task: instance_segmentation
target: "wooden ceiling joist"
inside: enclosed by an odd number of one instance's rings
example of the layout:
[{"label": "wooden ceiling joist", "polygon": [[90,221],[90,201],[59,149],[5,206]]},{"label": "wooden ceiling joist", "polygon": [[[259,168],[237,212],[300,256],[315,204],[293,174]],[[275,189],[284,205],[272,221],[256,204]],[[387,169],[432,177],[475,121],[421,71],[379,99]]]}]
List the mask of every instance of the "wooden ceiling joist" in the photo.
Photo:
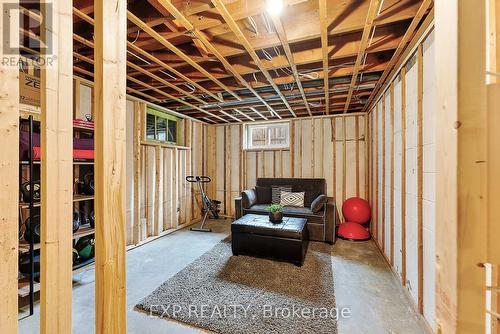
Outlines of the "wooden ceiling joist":
[{"label": "wooden ceiling joist", "polygon": [[218,101],[222,102],[222,99],[194,81],[187,77],[183,74],[159,59],[153,55],[142,49],[131,42],[127,42],[127,46],[135,52],[164,68],[166,70],[170,72],[174,75],[180,78],[186,82],[192,85],[196,88]]},{"label": "wooden ceiling joist", "polygon": [[[408,49],[408,45],[432,4],[433,0],[363,0],[329,1],[283,0],[285,10],[279,18],[266,15],[266,0],[243,1],[207,0],[191,2],[160,0],[148,0],[143,3],[130,0],[127,14],[129,22],[127,48],[128,54],[127,71],[130,85],[127,92],[176,111],[192,114],[202,120],[206,118],[209,122],[250,121],[275,117],[306,116],[338,112],[343,103],[343,112],[364,109],[376,98]],[[93,41],[85,31],[94,24],[92,5],[76,1],[73,10],[75,29],[74,72],[93,79]],[[37,40],[39,31],[24,29],[25,40]],[[37,21],[36,12],[21,8],[22,15]],[[350,84],[332,81],[333,77],[346,78]],[[273,55],[267,60],[258,56],[264,51]],[[360,75],[378,77],[360,82]],[[251,28],[246,20],[250,16],[255,23]]]},{"label": "wooden ceiling joist", "polygon": [[135,15],[128,10],[127,15],[129,20],[144,31],[153,38],[178,56],[214,82],[225,91],[226,91],[234,97],[238,99],[238,95],[236,94],[224,84],[214,77],[214,76],[199,65],[190,59],[191,58],[167,40],[156,31],[150,27]]},{"label": "wooden ceiling joist", "polygon": [[288,102],[274,82],[271,76],[264,66],[262,62],[249,42],[229,12],[224,4],[221,0],[212,0],[212,2],[218,10],[232,31],[236,36],[238,40],[243,46],[252,58],[254,62],[259,68],[268,81],[275,90],[278,95],[279,95],[289,111],[295,118],[296,116]]},{"label": "wooden ceiling joist", "polygon": [[[216,95],[207,90],[203,87],[190,79],[178,71],[152,55],[135,45],[131,42],[127,41],[127,47],[133,50],[143,56],[163,67],[174,74],[202,91],[217,100],[221,101],[221,99]],[[91,17],[80,11],[77,8],[73,7],[73,13],[87,22],[93,26],[94,25],[94,21]],[[74,39],[83,44],[89,47],[93,48],[93,43],[82,37],[78,35],[73,34]]]},{"label": "wooden ceiling joist", "polygon": [[[164,0],[157,0],[160,5],[162,6],[178,20],[184,28],[194,35],[193,41],[197,40],[203,44],[208,50],[217,57],[217,58],[230,73],[244,86],[248,89],[267,107],[270,112],[275,114],[278,118],[282,118],[279,114],[274,111],[272,107],[268,105],[266,101],[252,88],[249,84],[229,63],[218,51],[201,31],[197,30],[171,2]],[[267,117],[257,111],[257,114],[262,118],[266,120],[268,119]],[[239,101],[242,99],[238,97]]]},{"label": "wooden ceiling joist", "polygon": [[[433,3],[433,0],[424,0],[402,39],[400,43],[375,87],[363,110],[364,112],[371,103],[380,90],[381,87],[387,78],[390,78],[389,74],[397,70],[395,65],[400,59],[403,52],[407,46],[419,24]],[[433,12],[432,9],[428,17],[429,24],[433,18]]]},{"label": "wooden ceiling joist", "polygon": [[358,80],[358,76],[360,69],[363,65],[362,63],[365,58],[365,53],[370,39],[370,35],[373,27],[373,23],[376,17],[381,5],[381,0],[370,0],[370,5],[369,7],[365,25],[363,31],[360,48],[359,49],[355,65],[351,83],[346,103],[344,109],[344,113],[347,113],[353,92]]},{"label": "wooden ceiling joist", "polygon": [[289,45],[286,33],[280,18],[276,16],[271,16],[274,25],[277,33],[281,42],[292,71],[295,81],[300,92],[302,96],[303,101],[308,112],[310,116],[312,116],[307,99],[304,92],[296,65],[294,61],[293,55]]}]

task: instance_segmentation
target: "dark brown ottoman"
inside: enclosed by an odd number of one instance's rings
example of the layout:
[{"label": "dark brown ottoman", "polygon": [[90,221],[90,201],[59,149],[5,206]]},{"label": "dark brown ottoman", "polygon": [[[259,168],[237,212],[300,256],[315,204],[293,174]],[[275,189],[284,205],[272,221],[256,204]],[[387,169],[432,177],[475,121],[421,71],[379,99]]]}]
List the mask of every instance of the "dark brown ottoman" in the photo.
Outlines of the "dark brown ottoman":
[{"label": "dark brown ottoman", "polygon": [[284,217],[282,223],[278,224],[270,223],[268,215],[247,214],[232,223],[231,227],[232,237],[232,249],[233,255],[246,255],[276,259],[277,260],[291,262],[301,267],[307,251],[308,243],[307,218]]}]

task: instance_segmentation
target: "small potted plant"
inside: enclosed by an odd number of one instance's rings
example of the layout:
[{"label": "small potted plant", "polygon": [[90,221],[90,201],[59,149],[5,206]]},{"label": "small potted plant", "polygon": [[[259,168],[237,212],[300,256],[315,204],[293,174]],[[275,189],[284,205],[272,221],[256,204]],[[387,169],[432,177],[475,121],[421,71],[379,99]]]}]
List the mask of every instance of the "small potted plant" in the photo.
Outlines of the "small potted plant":
[{"label": "small potted plant", "polygon": [[272,204],[268,207],[269,213],[269,218],[271,223],[277,224],[281,223],[283,219],[283,206],[279,204]]}]

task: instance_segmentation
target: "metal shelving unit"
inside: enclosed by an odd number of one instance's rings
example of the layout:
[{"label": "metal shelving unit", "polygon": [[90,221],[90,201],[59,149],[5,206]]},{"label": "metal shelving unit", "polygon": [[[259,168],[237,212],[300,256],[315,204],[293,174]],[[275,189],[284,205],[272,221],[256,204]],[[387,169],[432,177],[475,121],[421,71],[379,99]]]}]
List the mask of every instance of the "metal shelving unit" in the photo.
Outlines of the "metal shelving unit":
[{"label": "metal shelving unit", "polygon": [[[29,259],[30,273],[19,279],[18,284],[18,297],[21,298],[29,297],[29,316],[34,315],[34,309],[35,293],[40,290],[40,284],[35,281],[35,251],[40,250],[40,243],[34,243],[33,224],[29,224],[30,232],[30,240],[19,239],[19,254],[29,254]],[[25,118],[21,118],[19,122],[27,122],[29,130],[29,147],[28,160],[23,160],[19,162],[20,177],[19,181],[20,187],[27,181],[23,179],[23,169],[27,168],[30,196],[30,202],[19,201],[19,210],[27,210],[27,216],[32,218],[35,214],[34,209],[40,207],[40,202],[35,202],[33,193],[35,166],[41,166],[40,160],[34,160],[33,152],[34,144],[33,140],[34,126],[34,120],[32,114]],[[81,226],[73,235],[73,240],[94,234],[94,228],[87,226]],[[94,263],[94,259],[92,258],[73,265],[73,272],[77,273]],[[74,194],[73,201],[75,203],[94,200],[94,195]],[[74,166],[94,166],[94,161],[90,160],[76,159],[73,163]],[[94,133],[93,129],[78,126],[74,126],[74,131],[88,133]]]}]

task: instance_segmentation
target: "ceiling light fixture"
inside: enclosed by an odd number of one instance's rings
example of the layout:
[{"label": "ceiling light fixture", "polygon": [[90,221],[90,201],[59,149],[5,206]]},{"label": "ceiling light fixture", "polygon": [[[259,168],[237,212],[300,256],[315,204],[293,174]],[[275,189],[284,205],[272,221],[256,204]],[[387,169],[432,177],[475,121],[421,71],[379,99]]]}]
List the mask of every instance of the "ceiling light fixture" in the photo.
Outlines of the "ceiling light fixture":
[{"label": "ceiling light fixture", "polygon": [[281,0],[267,0],[266,9],[267,9],[267,13],[272,16],[279,16],[283,9],[283,1]]}]

